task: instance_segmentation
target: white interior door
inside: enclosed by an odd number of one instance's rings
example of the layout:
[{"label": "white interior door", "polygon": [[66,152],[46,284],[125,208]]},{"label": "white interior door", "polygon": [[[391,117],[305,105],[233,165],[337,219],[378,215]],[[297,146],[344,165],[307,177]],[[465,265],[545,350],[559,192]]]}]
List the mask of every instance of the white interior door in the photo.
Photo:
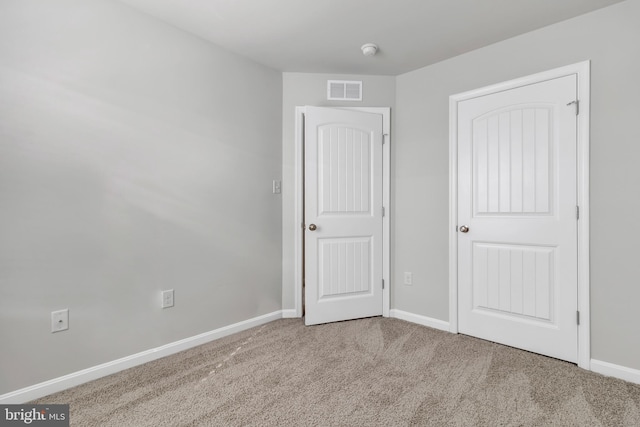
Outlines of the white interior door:
[{"label": "white interior door", "polygon": [[382,115],[329,108],[307,107],[305,114],[305,307],[305,324],[309,325],[378,315],[382,315],[382,268],[383,262],[382,229],[383,184]]},{"label": "white interior door", "polygon": [[576,100],[577,76],[570,75],[459,102],[458,111],[458,317],[459,332],[573,362],[577,362],[577,244],[576,189],[576,105],[570,103]]}]

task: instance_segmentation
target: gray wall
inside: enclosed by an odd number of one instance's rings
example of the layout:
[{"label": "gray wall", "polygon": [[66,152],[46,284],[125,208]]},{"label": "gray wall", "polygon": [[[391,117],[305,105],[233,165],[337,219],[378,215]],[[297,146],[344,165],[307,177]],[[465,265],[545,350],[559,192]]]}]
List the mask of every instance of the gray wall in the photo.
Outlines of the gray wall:
[{"label": "gray wall", "polygon": [[[0,338],[0,394],[267,313],[281,309],[281,198],[271,193],[271,180],[281,177],[282,73],[245,60],[113,1],[55,0],[3,0],[0,4]],[[70,331],[50,334],[50,311],[70,308]],[[160,310],[160,289],[175,288],[175,308]]]},{"label": "gray wall", "polygon": [[[443,320],[448,320],[447,226],[448,212],[448,97],[453,94],[588,59],[592,60],[591,164],[591,280],[592,358],[640,370],[640,341],[638,337],[640,289],[640,267],[638,246],[640,228],[635,226],[640,208],[637,186],[640,181],[640,128],[637,124],[640,113],[640,0],[628,1],[511,39],[398,77],[397,86],[395,173],[395,272],[393,284],[395,308]],[[402,284],[402,271],[413,271],[414,283],[411,287]]]},{"label": "gray wall", "polygon": [[[282,122],[283,144],[282,153],[283,173],[282,198],[283,208],[282,213],[283,241],[282,264],[283,282],[282,309],[294,309],[294,234],[296,226],[294,222],[295,207],[294,194],[295,170],[295,106],[371,107],[391,107],[391,119],[393,123],[395,112],[395,77],[389,76],[374,76],[284,72],[283,77],[283,115]],[[327,80],[363,80],[363,101],[327,101]],[[393,124],[392,125],[392,142],[393,140]]]}]

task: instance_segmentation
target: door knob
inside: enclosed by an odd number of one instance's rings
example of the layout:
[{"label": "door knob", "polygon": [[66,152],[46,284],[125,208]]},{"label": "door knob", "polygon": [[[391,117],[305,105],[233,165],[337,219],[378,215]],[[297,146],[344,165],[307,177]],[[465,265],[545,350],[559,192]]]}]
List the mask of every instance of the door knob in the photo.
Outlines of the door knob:
[{"label": "door knob", "polygon": [[315,224],[310,224],[308,228],[309,228],[310,231],[315,231],[317,228]]},{"label": "door knob", "polygon": [[467,233],[469,230],[469,228],[467,226],[463,225],[464,226],[460,226],[459,231],[463,233]]}]

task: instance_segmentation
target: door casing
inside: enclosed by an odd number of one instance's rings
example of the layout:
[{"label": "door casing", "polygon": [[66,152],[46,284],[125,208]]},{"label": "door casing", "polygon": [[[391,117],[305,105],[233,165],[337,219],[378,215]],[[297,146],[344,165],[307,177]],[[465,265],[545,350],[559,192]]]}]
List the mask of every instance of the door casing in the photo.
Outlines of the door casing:
[{"label": "door casing", "polygon": [[458,334],[458,238],[457,234],[458,202],[458,137],[457,133],[458,123],[458,102],[544,81],[569,75],[576,74],[578,83],[577,91],[579,103],[579,113],[577,121],[577,202],[579,207],[578,236],[578,309],[580,313],[580,322],[578,328],[578,366],[585,369],[590,369],[590,342],[589,251],[589,166],[590,60],[578,63],[466,92],[450,96],[449,127],[449,253],[449,331]]},{"label": "door casing", "polygon": [[[303,242],[304,232],[303,228],[304,208],[304,115],[307,107],[297,106],[295,110],[295,162],[294,201],[295,205],[294,230],[294,311],[291,317],[302,317],[303,311],[303,279],[304,251]],[[390,309],[390,187],[390,148],[391,140],[390,125],[390,107],[327,107],[379,114],[383,115],[383,205],[385,212],[383,219],[383,278],[385,285],[383,291],[383,317],[389,317]]]}]

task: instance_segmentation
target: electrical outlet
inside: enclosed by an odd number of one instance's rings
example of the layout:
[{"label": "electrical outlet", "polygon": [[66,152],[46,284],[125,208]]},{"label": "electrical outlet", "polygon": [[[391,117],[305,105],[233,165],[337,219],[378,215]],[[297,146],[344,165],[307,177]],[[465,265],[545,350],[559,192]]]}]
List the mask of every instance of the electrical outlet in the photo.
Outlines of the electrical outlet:
[{"label": "electrical outlet", "polygon": [[277,180],[273,180],[272,186],[272,190],[273,194],[280,194],[281,192],[281,181]]},{"label": "electrical outlet", "polygon": [[51,332],[53,333],[63,331],[69,329],[69,310],[67,309],[51,312]]},{"label": "electrical outlet", "polygon": [[174,290],[172,289],[170,290],[166,290],[161,292],[161,308],[166,308],[173,307],[174,305]]},{"label": "electrical outlet", "polygon": [[413,284],[413,280],[412,273],[410,272],[404,272],[404,284],[407,285],[411,285]]}]

